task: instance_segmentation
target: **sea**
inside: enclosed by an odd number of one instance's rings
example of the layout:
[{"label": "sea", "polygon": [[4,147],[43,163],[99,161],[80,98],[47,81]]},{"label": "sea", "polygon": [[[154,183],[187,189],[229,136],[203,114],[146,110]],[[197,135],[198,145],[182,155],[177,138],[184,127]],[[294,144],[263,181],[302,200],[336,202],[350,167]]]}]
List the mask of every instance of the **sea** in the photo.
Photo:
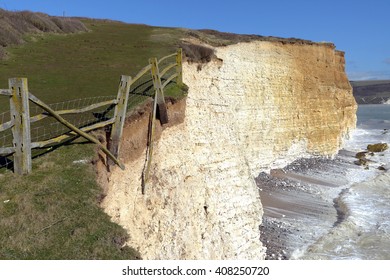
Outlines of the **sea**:
[{"label": "sea", "polygon": [[357,113],[357,127],[343,144],[342,148],[335,157],[330,159],[318,158],[301,159],[280,170],[275,170],[269,174],[260,174],[257,182],[262,199],[264,214],[261,230],[262,242],[267,248],[267,259],[330,260],[390,260],[390,149],[381,152],[371,153],[366,153],[366,164],[358,165],[357,153],[368,150],[366,145],[380,143],[390,143],[390,105],[384,104],[359,105]]}]

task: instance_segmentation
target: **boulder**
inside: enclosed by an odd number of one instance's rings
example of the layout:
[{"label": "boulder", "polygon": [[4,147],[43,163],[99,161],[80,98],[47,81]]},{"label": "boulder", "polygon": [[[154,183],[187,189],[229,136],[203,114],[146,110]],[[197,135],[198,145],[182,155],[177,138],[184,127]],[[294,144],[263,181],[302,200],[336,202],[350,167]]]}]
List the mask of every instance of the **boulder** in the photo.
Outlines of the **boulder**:
[{"label": "boulder", "polygon": [[388,144],[386,143],[378,143],[376,144],[371,144],[367,146],[367,150],[370,152],[382,152],[388,149]]},{"label": "boulder", "polygon": [[356,153],[355,157],[358,159],[362,159],[366,158],[366,154],[369,153],[367,151],[364,151]]},{"label": "boulder", "polygon": [[354,163],[359,166],[368,166],[368,160],[364,158],[358,158],[360,159],[354,162]]}]

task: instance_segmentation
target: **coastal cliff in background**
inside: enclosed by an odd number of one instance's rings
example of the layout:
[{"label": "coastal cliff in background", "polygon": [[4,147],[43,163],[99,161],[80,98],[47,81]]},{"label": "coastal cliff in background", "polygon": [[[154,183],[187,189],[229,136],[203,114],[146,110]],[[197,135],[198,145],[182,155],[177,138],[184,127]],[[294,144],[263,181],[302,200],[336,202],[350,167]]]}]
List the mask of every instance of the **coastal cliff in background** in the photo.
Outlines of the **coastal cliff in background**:
[{"label": "coastal cliff in background", "polygon": [[[128,246],[138,249],[144,259],[264,259],[266,247],[260,241],[260,226],[263,212],[259,194],[254,179],[260,172],[283,166],[300,157],[314,155],[333,155],[338,151],[344,137],[355,127],[357,106],[352,94],[352,89],[345,74],[343,53],[335,50],[333,45],[325,44],[254,41],[216,48],[217,58],[201,68],[194,64],[185,64],[183,69],[184,81],[189,87],[186,104],[176,105],[185,111],[185,118],[180,124],[165,128],[155,145],[151,173],[151,181],[144,196],[141,192],[141,175],[145,164],[144,151],[139,152],[140,157],[126,158],[135,149],[141,149],[135,139],[146,141],[146,134],[136,122],[147,124],[147,118],[141,118],[124,128],[130,138],[124,138],[122,149],[123,160],[127,161],[125,171],[116,168],[107,181],[107,195],[102,204],[108,214],[129,232]],[[172,105],[170,113],[173,120],[175,112]]]},{"label": "coastal cliff in background", "polygon": [[390,80],[370,80],[366,81],[350,81],[353,88],[353,94],[358,104],[390,104]]}]

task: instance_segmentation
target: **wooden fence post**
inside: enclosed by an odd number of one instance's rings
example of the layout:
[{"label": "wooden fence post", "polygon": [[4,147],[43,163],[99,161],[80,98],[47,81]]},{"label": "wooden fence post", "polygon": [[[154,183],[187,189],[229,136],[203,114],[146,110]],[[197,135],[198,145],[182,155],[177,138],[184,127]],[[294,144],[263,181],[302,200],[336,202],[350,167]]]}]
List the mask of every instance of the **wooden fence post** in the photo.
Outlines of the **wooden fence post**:
[{"label": "wooden fence post", "polygon": [[176,81],[177,85],[181,86],[183,84],[182,67],[182,50],[180,47],[177,52],[176,61],[177,65],[176,68],[177,76]]},{"label": "wooden fence post", "polygon": [[15,149],[14,158],[14,172],[19,175],[24,175],[30,173],[32,169],[31,146],[30,118],[29,105],[29,98],[27,78],[11,78],[9,81],[9,85],[12,95],[10,99],[10,106],[11,118],[14,122],[14,126],[12,127],[13,139],[13,144]]},{"label": "wooden fence post", "polygon": [[168,115],[162,86],[161,81],[161,79],[159,71],[157,58],[153,58],[149,60],[149,61],[151,65],[151,73],[155,90],[155,97],[157,102],[159,117],[161,124],[165,124],[168,123]]},{"label": "wooden fence post", "polygon": [[78,128],[77,127],[66,120],[59,114],[58,113],[36,97],[30,93],[29,96],[30,101],[31,101],[43,109],[59,122],[77,134],[94,143],[110,158],[122,169],[124,170],[125,166],[115,157],[112,154],[107,148],[107,147],[102,144],[101,144],[99,140]]},{"label": "wooden fence post", "polygon": [[[124,124],[126,117],[126,113],[128,100],[130,89],[131,81],[131,77],[129,76],[122,75],[120,81],[118,92],[117,101],[118,102],[115,108],[114,117],[115,121],[112,126],[109,144],[109,149],[112,154],[118,159],[121,141]],[[108,165],[113,165],[115,164],[112,160],[108,159]]]},{"label": "wooden fence post", "polygon": [[149,176],[152,160],[153,153],[154,139],[155,124],[156,116],[157,103],[157,99],[154,99],[153,104],[153,109],[150,118],[149,124],[148,143],[146,159],[146,164],[143,173],[142,194],[145,194],[147,185],[149,180]]}]

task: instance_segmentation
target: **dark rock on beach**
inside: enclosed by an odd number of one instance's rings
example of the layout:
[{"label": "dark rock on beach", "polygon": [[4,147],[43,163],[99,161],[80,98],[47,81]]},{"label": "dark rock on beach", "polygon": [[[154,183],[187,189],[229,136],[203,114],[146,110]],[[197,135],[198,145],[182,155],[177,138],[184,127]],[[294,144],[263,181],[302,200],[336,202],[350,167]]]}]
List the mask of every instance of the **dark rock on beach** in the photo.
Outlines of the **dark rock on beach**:
[{"label": "dark rock on beach", "polygon": [[365,157],[361,157],[363,158],[360,158],[356,161],[354,163],[359,166],[366,166],[368,165],[368,161]]},{"label": "dark rock on beach", "polygon": [[386,143],[378,143],[376,144],[371,144],[367,146],[367,150],[370,152],[382,152],[388,149],[388,144]]},{"label": "dark rock on beach", "polygon": [[366,154],[369,153],[367,151],[364,151],[356,153],[355,157],[358,159],[365,159],[366,158]]}]

